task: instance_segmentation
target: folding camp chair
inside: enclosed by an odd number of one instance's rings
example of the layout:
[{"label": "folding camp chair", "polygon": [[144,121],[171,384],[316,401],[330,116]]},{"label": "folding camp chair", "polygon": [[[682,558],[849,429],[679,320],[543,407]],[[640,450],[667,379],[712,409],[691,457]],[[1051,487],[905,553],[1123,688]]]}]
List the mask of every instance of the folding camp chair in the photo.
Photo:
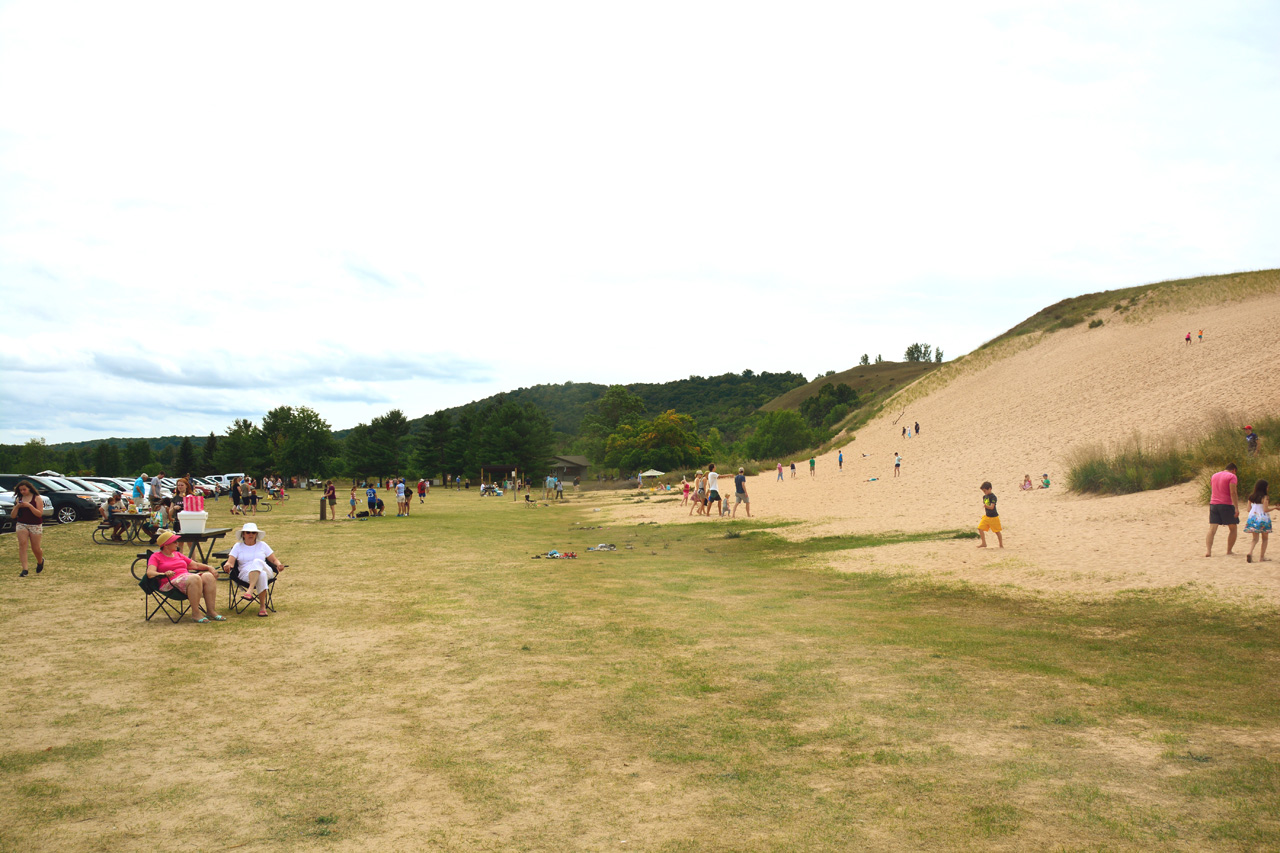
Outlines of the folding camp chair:
[{"label": "folding camp chair", "polygon": [[187,595],[176,588],[172,588],[166,592],[160,590],[162,579],[147,577],[146,570],[149,557],[155,552],[151,549],[137,555],[131,566],[131,572],[144,593],[144,611],[146,621],[150,621],[154,615],[163,611],[172,623],[177,623],[189,612],[190,604]]},{"label": "folding camp chair", "polygon": [[[256,595],[252,602],[244,599],[241,594],[249,591],[249,583],[239,576],[238,566],[228,573],[228,609],[237,614],[242,613],[253,604],[257,602]],[[266,606],[270,612],[276,612],[274,605],[274,588],[282,570],[289,567],[285,564],[281,564],[274,577],[268,581]],[[212,557],[224,564],[230,555],[229,551],[213,553]]]}]

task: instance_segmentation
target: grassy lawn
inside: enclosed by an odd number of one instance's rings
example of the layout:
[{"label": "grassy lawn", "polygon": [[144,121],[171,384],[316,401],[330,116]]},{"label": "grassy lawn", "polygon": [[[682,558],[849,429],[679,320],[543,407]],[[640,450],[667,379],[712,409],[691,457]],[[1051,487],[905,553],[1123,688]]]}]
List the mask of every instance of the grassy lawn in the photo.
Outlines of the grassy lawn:
[{"label": "grassy lawn", "polygon": [[[606,495],[535,509],[470,493],[434,492],[410,519],[318,522],[315,497],[300,497],[258,521],[290,567],[278,585],[278,614],[260,620],[250,611],[218,626],[143,622],[141,597],[127,570],[134,549],[89,545],[89,524],[49,530],[46,574],[19,581],[13,537],[2,540],[0,703],[8,723],[0,736],[0,850],[266,849],[403,850],[1264,850],[1280,848],[1280,633],[1275,614],[1220,605],[1185,590],[1121,596],[1102,604],[1013,597],[885,575],[841,575],[826,569],[825,554],[904,538],[830,537],[809,543],[787,543],[758,522],[609,526]],[[573,562],[530,558],[552,548],[579,552]],[[587,553],[594,543],[617,544],[615,552]]]}]

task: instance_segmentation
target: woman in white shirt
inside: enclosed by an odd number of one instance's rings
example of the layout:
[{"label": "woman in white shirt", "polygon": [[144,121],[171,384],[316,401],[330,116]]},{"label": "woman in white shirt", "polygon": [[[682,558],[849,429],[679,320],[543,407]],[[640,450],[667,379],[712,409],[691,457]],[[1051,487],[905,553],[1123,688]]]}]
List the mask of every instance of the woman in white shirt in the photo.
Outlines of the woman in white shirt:
[{"label": "woman in white shirt", "polygon": [[269,616],[266,604],[269,583],[283,567],[269,545],[262,540],[262,532],[254,522],[247,522],[240,530],[225,566],[226,571],[233,573],[249,585],[243,597],[245,601],[251,601],[256,597],[259,604],[258,617]]}]

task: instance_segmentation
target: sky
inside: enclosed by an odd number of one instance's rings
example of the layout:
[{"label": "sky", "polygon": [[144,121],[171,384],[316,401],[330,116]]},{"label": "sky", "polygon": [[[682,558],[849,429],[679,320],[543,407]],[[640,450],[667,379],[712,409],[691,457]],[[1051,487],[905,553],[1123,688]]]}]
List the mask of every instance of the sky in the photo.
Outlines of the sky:
[{"label": "sky", "polygon": [[411,418],[522,386],[564,382],[659,382],[747,370],[818,373],[852,367],[863,353],[899,361],[909,343],[928,342],[955,358],[1063,297],[1156,281],[1280,265],[1280,3],[1218,2],[617,3],[299,2],[0,2],[0,403],[0,443],[214,433],[280,405],[309,405],[338,430],[398,408]]}]

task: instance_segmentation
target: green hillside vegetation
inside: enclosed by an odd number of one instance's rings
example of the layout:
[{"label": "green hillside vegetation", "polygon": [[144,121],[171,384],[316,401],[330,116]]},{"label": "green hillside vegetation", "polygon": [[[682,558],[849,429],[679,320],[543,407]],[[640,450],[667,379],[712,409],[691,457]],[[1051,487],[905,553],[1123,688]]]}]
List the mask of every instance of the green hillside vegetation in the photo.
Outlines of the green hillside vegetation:
[{"label": "green hillside vegetation", "polygon": [[819,377],[808,383],[790,390],[760,406],[762,411],[769,412],[784,409],[799,410],[804,400],[818,395],[822,387],[829,383],[835,386],[845,384],[854,390],[864,405],[868,400],[892,394],[942,365],[932,362],[887,362],[857,366],[847,370]]},{"label": "green hillside vegetation", "polygon": [[[780,395],[807,383],[803,374],[791,372],[775,373],[746,370],[741,373],[730,373],[709,377],[695,376],[664,383],[633,383],[620,386],[643,401],[646,413],[652,416],[671,410],[692,418],[702,430],[717,429],[723,435],[736,438],[759,408]],[[455,418],[466,407],[485,407],[498,402],[533,403],[546,413],[555,431],[564,439],[576,436],[580,431],[583,419],[594,412],[594,406],[611,386],[592,383],[567,382],[562,384],[548,384],[516,389],[462,406],[440,411]],[[412,430],[418,431],[426,416],[410,421]]]}]

